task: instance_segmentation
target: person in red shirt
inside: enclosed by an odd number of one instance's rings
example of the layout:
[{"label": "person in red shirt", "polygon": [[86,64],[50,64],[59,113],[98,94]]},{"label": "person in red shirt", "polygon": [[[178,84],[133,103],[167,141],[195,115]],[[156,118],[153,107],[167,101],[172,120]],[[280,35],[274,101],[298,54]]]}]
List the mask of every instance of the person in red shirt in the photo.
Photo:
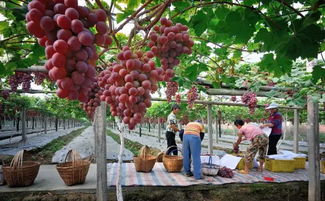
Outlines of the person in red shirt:
[{"label": "person in red shirt", "polygon": [[268,138],[261,129],[257,126],[252,124],[248,124],[244,125],[244,121],[239,119],[234,122],[235,126],[239,129],[238,134],[238,138],[236,142],[234,144],[234,149],[238,149],[238,147],[242,140],[247,140],[251,141],[251,143],[248,147],[244,157],[245,161],[245,169],[239,172],[243,174],[248,174],[249,172],[249,164],[251,164],[257,152],[259,152],[259,164],[260,162],[259,169],[261,171],[263,171],[263,167],[265,159],[266,154],[266,150],[268,143]]}]

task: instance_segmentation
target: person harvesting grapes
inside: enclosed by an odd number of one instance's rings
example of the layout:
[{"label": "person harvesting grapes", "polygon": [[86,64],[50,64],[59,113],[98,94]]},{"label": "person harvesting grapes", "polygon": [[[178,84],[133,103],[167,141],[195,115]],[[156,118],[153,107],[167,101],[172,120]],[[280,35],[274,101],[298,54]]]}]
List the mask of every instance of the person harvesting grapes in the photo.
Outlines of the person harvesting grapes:
[{"label": "person harvesting grapes", "polygon": [[235,126],[239,129],[238,134],[238,138],[236,142],[234,144],[234,149],[238,149],[238,147],[242,140],[249,140],[252,142],[251,143],[248,147],[244,157],[245,161],[245,166],[244,170],[241,170],[240,173],[244,174],[248,174],[249,172],[249,165],[253,160],[257,152],[259,152],[259,170],[263,172],[263,166],[265,159],[266,153],[266,149],[269,141],[268,138],[261,129],[257,126],[252,124],[248,124],[244,125],[244,121],[240,119],[234,121]]},{"label": "person harvesting grapes", "polygon": [[[179,129],[177,126],[177,121],[176,114],[180,111],[180,107],[178,104],[174,104],[172,107],[172,112],[168,115],[167,122],[166,138],[167,140],[167,148],[171,147],[170,150],[169,148],[169,153],[176,155],[178,154],[175,138],[175,133],[179,131]],[[172,147],[170,146],[174,146]]]},{"label": "person harvesting grapes", "polygon": [[270,112],[270,115],[268,119],[268,123],[264,124],[259,127],[263,128],[266,127],[270,127],[272,128],[271,133],[269,136],[269,145],[267,155],[270,155],[277,154],[277,150],[276,146],[282,135],[282,123],[283,119],[281,114],[278,110],[279,105],[275,103],[271,103],[267,108],[266,106],[266,110]]}]

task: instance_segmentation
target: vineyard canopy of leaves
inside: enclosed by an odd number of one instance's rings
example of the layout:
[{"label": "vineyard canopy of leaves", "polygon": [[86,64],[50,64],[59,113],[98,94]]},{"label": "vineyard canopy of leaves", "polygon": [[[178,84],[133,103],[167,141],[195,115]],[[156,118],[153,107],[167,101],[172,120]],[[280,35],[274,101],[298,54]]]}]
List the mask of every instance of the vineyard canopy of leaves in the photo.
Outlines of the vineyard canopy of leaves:
[{"label": "vineyard canopy of leaves", "polygon": [[[108,2],[98,0],[94,1],[87,1],[86,5],[90,8],[102,8],[107,11],[113,43],[108,49],[98,49],[102,54],[96,65],[101,69],[105,69],[108,63],[116,61],[116,54],[121,51],[121,47],[127,45],[133,49],[146,51],[147,37],[150,30],[158,21],[160,17],[166,17],[176,23],[181,23],[189,27],[190,38],[195,42],[191,55],[183,55],[180,59],[180,64],[175,68],[176,73],[173,79],[181,87],[180,91],[191,88],[199,75],[212,83],[213,87],[220,87],[222,83],[232,87],[241,86],[245,82],[253,90],[258,91],[260,86],[270,84],[298,89],[294,94],[281,94],[294,105],[305,105],[305,96],[309,93],[315,93],[320,101],[325,102],[324,92],[325,74],[323,54],[325,47],[325,14],[325,0],[290,0],[284,1],[278,0],[270,1],[266,0],[222,1],[195,1],[189,0],[183,1],[171,0],[167,1],[153,0],[134,0],[130,1],[120,0]],[[27,31],[25,17],[28,2],[24,0],[0,1],[0,13],[2,17],[0,23],[0,78],[7,78],[18,68],[27,68],[33,65],[43,65],[45,59],[44,50]],[[249,54],[256,54],[263,55],[258,63],[251,63],[244,58]],[[313,65],[312,73],[306,72],[306,63],[319,57],[323,60]],[[130,34],[126,36],[121,30],[127,21],[133,27]],[[0,89],[7,87],[7,83],[1,82]],[[47,83],[47,86],[53,89],[53,84]],[[206,90],[201,86],[200,90]],[[158,66],[160,61],[156,60]]]}]

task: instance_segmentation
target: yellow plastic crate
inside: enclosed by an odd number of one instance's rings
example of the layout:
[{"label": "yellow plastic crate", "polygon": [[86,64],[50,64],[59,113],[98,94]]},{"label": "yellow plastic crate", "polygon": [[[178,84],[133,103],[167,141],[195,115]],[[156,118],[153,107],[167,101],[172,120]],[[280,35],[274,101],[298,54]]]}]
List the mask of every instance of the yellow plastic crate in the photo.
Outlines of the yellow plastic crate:
[{"label": "yellow plastic crate", "polygon": [[[245,162],[244,158],[242,158],[236,167],[236,169],[243,170],[245,167]],[[253,162],[252,162],[249,167],[249,169],[252,169],[253,165]]]},{"label": "yellow plastic crate", "polygon": [[320,161],[321,169],[321,173],[324,174],[325,174],[325,160],[321,160],[323,161]]},{"label": "yellow plastic crate", "polygon": [[266,157],[264,165],[264,169],[271,171],[272,170],[272,166],[271,159],[267,158]]},{"label": "yellow plastic crate", "polygon": [[266,159],[265,165],[265,169],[266,169],[273,172],[294,172],[296,166],[294,160],[280,160],[270,159]]},{"label": "yellow plastic crate", "polygon": [[295,164],[295,169],[305,169],[306,163],[306,158],[294,158]]}]

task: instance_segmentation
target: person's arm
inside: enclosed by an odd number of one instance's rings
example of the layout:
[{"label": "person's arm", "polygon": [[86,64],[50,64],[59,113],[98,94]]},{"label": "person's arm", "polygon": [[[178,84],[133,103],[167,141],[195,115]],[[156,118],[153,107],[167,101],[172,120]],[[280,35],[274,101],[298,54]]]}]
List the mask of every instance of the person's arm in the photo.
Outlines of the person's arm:
[{"label": "person's arm", "polygon": [[175,132],[179,131],[178,127],[177,126],[175,123],[171,123],[173,124],[170,124],[170,128]]},{"label": "person's arm", "polygon": [[274,125],[273,123],[265,123],[266,124],[262,124],[260,127],[260,128],[271,127],[271,128],[275,126]]},{"label": "person's arm", "polygon": [[239,130],[238,135],[238,137],[236,142],[234,143],[234,147],[240,146],[238,145],[240,144],[242,140],[243,135]]}]

